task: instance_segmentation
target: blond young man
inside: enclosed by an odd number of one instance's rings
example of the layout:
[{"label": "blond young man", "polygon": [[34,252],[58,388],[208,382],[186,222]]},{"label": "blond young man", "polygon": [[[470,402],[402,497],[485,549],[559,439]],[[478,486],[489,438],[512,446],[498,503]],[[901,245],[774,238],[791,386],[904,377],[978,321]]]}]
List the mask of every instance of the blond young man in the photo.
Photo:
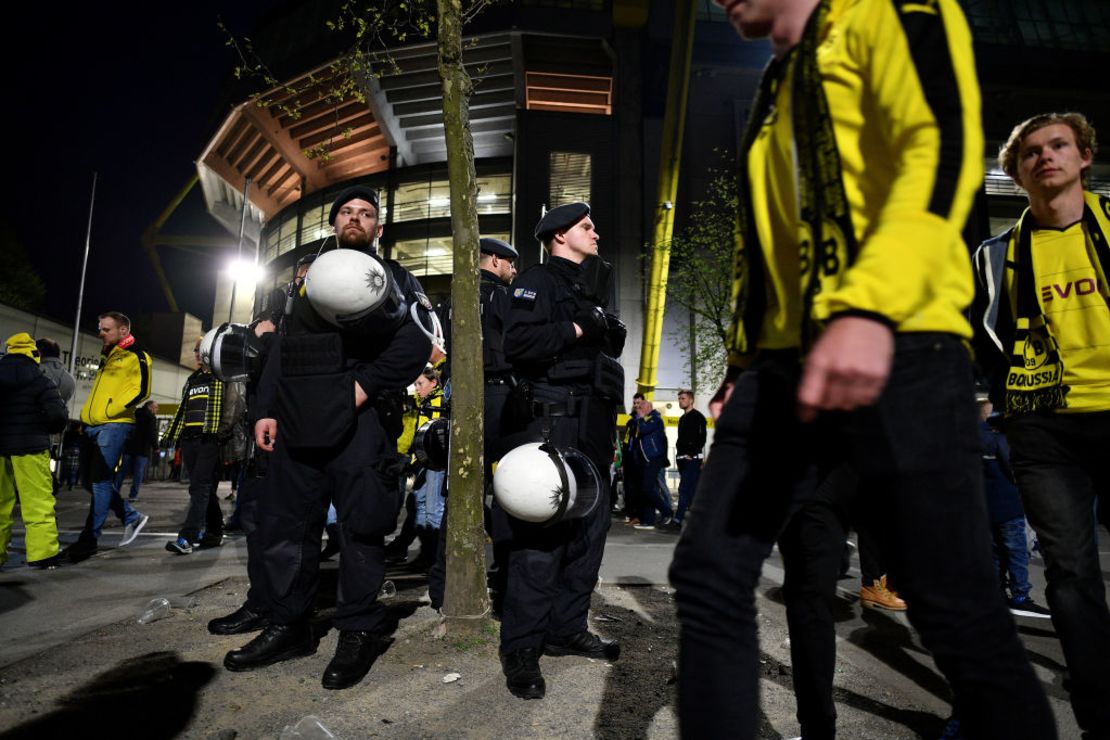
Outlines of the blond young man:
[{"label": "blond young man", "polygon": [[1105,524],[1110,518],[1110,474],[1104,461],[1110,443],[1110,295],[1106,280],[1110,271],[1110,199],[1085,189],[1097,147],[1096,131],[1080,113],[1046,113],[1017,124],[998,156],[1001,167],[1027,193],[1029,206],[1011,229],[981,245],[974,258],[979,288],[974,319],[979,341],[978,359],[990,377],[992,403],[1004,413],[1013,469],[1028,520],[1036,532],[1046,561],[1046,596],[1067,663],[1072,709],[1086,737],[1110,737],[1110,619],[1097,543],[1096,510]]}]

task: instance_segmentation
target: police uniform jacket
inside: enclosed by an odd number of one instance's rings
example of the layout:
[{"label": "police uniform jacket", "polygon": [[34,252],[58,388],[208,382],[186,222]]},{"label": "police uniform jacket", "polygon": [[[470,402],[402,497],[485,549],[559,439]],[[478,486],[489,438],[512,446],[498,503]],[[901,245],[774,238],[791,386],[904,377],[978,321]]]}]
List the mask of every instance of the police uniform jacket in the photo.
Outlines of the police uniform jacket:
[{"label": "police uniform jacket", "polygon": [[[336,327],[318,316],[303,290],[295,295],[291,313],[285,318],[283,335],[274,338],[259,385],[256,408],[251,411],[251,419],[275,418],[279,423],[278,436],[292,447],[328,447],[340,442],[354,423],[354,382],[358,382],[373,404],[381,394],[406,388],[425,366],[431,350],[430,341],[407,313],[393,324],[378,326],[374,332]],[[394,260],[384,260],[410,304],[423,292],[418,281]]]},{"label": "police uniform jacket", "polygon": [[588,284],[588,276],[582,265],[560,257],[551,257],[546,264],[530,267],[514,282],[506,324],[504,346],[506,355],[518,377],[539,384],[593,389],[590,395],[616,402],[623,392],[623,371],[616,359],[623,347],[623,335],[618,342],[615,331],[593,338],[576,338],[574,317],[585,311],[602,307],[607,296],[598,297],[599,288]]},{"label": "police uniform jacket", "polygon": [[504,345],[505,323],[509,309],[510,299],[510,285],[498,276],[486,270],[479,270],[480,303],[483,344],[483,366],[484,376],[487,381],[507,376],[512,367],[505,354]]}]

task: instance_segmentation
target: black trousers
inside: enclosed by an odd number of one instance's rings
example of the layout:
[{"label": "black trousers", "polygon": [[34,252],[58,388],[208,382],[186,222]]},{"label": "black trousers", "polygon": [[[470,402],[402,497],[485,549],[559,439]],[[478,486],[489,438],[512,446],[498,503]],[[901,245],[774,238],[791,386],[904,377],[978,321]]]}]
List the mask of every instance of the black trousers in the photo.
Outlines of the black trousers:
[{"label": "black trousers", "polygon": [[783,593],[790,639],[791,662],[798,720],[805,740],[818,740],[835,737],[837,715],[833,698],[833,686],[836,658],[834,604],[844,545],[849,527],[849,511],[857,490],[857,480],[846,467],[834,471],[818,485],[811,500],[801,502],[791,515],[778,541],[785,572]]},{"label": "black trousers", "polygon": [[192,438],[181,439],[182,460],[189,473],[189,489],[190,501],[185,520],[178,536],[192,542],[196,540],[202,527],[211,535],[218,535],[223,533],[223,518],[217,495],[220,462],[219,443],[214,435],[203,435]]},{"label": "black trousers", "polygon": [[[545,429],[554,445],[574,447],[591,459],[600,474],[601,489],[598,503],[587,517],[565,521],[548,527],[513,519],[495,504],[493,515],[495,540],[508,541],[506,587],[501,618],[501,650],[506,653],[528,648],[542,648],[546,638],[561,640],[586,630],[591,595],[596,584],[610,522],[609,500],[610,468],[614,450],[615,408],[613,403],[586,397],[580,400],[578,415],[535,419],[526,428],[540,440]],[[537,395],[546,391],[537,387]]]},{"label": "black trousers", "polygon": [[1037,534],[1046,562],[1046,598],[1052,614],[1052,621],[1061,642],[1070,678],[1068,685],[1073,710],[1080,727],[1094,738],[1110,738],[1110,615],[1098,549],[1097,515],[1110,516],[1110,469],[1105,462],[1110,445],[1110,412],[1092,413],[1023,415],[1007,420],[1007,432],[1011,448],[1011,459],[1027,519]]},{"label": "black trousers", "polygon": [[713,447],[699,483],[698,506],[689,515],[670,570],[680,623],[679,712],[684,737],[755,738],[758,718],[759,654],[754,593],[763,563],[796,501],[812,500],[818,482],[845,463],[859,476],[861,499],[883,509],[893,537],[888,566],[910,606],[908,616],[955,693],[955,709],[971,737],[1053,738],[1057,732],[1047,700],[1028,662],[1005,604],[998,597],[999,586],[990,555],[990,535],[983,496],[970,359],[960,340],[945,334],[898,335],[893,368],[886,388],[876,405],[849,413],[826,413],[814,424],[802,425],[795,415],[799,360],[791,353],[764,353],[753,368],[741,375],[717,425]]},{"label": "black trousers", "polygon": [[271,457],[259,511],[259,532],[273,622],[286,625],[307,618],[315,602],[322,535],[329,503],[336,504],[341,552],[336,610],[333,622],[338,629],[375,631],[380,627],[386,610],[376,599],[384,579],[384,536],[394,528],[400,505],[396,475],[396,457],[374,409],[363,407],[356,415],[356,423],[341,443],[329,448],[288,448],[283,442],[279,418],[277,443]]},{"label": "black trousers", "polygon": [[245,535],[247,547],[247,568],[249,584],[245,605],[254,612],[266,614],[270,613],[269,592],[262,555],[261,538],[258,527],[260,501],[265,491],[264,475],[269,454],[260,450],[256,450],[254,464],[248,466],[246,476],[239,487],[238,492],[240,521]]}]

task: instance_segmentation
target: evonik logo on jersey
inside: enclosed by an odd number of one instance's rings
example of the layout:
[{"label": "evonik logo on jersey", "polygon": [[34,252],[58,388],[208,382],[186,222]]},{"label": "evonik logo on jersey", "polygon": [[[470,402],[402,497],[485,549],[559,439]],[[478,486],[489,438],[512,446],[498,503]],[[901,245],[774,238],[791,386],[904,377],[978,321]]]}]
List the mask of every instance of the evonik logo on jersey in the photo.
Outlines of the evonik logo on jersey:
[{"label": "evonik logo on jersey", "polygon": [[1066,299],[1074,295],[1079,296],[1095,293],[1097,289],[1097,282],[1092,278],[1084,278],[1074,281],[1069,281],[1062,284],[1053,284],[1041,286],[1041,301],[1046,303],[1057,299]]}]

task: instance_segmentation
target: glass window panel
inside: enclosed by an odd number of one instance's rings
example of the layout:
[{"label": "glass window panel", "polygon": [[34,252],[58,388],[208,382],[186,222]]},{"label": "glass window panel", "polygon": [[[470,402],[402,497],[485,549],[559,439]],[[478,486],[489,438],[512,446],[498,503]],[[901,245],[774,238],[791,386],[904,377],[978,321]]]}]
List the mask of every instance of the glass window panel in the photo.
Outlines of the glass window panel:
[{"label": "glass window panel", "polygon": [[395,190],[393,199],[395,212],[392,223],[446,217],[450,215],[449,183],[446,179],[402,184]]},{"label": "glass window panel", "polygon": [[332,230],[327,221],[327,215],[330,209],[321,205],[309,208],[304,213],[301,224],[299,244],[307,244],[325,238],[331,234]]},{"label": "glass window panel", "polygon": [[278,230],[274,227],[268,227],[264,235],[263,248],[263,255],[262,259],[263,263],[269,263],[277,254]]},{"label": "glass window panel", "polygon": [[560,152],[550,152],[550,174],[548,208],[574,202],[590,202],[591,198],[592,159],[590,154]]},{"label": "glass window panel", "polygon": [[493,214],[511,213],[512,187],[512,179],[510,174],[479,177],[477,179],[478,192],[477,201],[477,210],[480,215]]},{"label": "glass window panel", "polygon": [[297,244],[297,225],[298,215],[295,210],[284,219],[280,225],[280,231],[278,245],[278,254],[284,254],[296,248]]},{"label": "glass window panel", "polygon": [[[453,274],[453,236],[441,236],[399,241],[393,245],[391,256],[417,277]],[[484,236],[510,241],[511,236],[507,233],[483,233]]]}]

